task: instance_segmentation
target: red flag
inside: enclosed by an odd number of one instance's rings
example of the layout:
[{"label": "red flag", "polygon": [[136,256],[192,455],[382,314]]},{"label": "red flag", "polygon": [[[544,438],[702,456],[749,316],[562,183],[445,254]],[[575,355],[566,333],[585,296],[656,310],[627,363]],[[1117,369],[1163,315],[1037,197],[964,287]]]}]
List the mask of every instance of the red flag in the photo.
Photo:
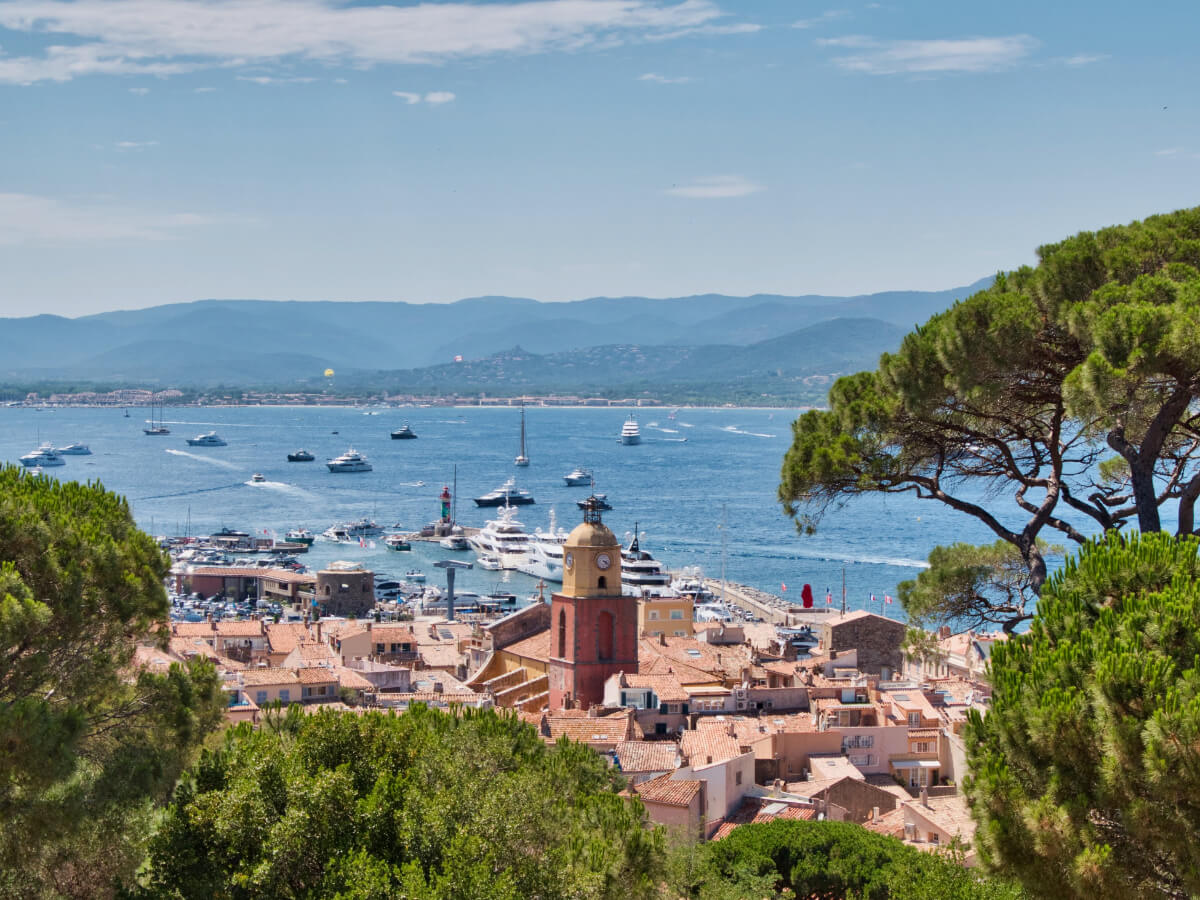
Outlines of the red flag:
[{"label": "red flag", "polygon": [[813,604],[813,593],[810,585],[807,583],[803,585],[802,592],[802,601],[804,608],[811,608]]},{"label": "red flag", "polygon": [[893,598],[889,595],[885,595],[885,601],[888,605],[893,603]]},{"label": "red flag", "polygon": [[833,597],[831,591],[828,591],[826,597],[826,601],[827,605],[832,605],[833,601]]}]

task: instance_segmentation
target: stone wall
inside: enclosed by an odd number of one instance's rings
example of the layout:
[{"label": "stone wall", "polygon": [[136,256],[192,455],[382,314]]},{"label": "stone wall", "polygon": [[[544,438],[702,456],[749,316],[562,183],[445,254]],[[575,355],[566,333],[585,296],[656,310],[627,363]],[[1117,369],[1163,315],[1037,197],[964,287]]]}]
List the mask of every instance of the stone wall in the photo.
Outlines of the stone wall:
[{"label": "stone wall", "polygon": [[831,651],[857,649],[858,670],[867,674],[880,674],[885,667],[892,676],[901,672],[903,667],[903,648],[906,632],[906,624],[875,615],[870,614],[830,622],[823,625],[825,647]]},{"label": "stone wall", "polygon": [[536,603],[523,609],[485,627],[485,631],[491,636],[493,650],[498,651],[512,644],[550,628],[551,615],[549,603]]}]

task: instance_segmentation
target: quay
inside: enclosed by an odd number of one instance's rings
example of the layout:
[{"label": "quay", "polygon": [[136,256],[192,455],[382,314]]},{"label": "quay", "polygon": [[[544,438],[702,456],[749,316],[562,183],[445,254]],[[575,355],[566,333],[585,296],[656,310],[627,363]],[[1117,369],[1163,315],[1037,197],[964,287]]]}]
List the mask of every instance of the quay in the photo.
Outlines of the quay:
[{"label": "quay", "polygon": [[840,617],[842,613],[840,602],[835,605],[818,605],[816,600],[812,608],[807,609],[784,600],[780,596],[745,585],[729,581],[712,581],[707,585],[719,598],[723,595],[727,604],[738,607],[772,624],[788,626],[816,626]]}]

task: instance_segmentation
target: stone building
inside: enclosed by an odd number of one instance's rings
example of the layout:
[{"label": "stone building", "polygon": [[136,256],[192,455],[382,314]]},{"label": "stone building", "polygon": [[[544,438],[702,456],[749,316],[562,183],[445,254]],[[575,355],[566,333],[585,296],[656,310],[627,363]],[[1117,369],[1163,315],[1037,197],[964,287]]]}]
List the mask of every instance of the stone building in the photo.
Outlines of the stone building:
[{"label": "stone building", "polygon": [[375,606],[374,573],[353,562],[336,561],[317,573],[315,604],[323,615],[358,617],[368,614]]},{"label": "stone building", "polygon": [[862,673],[880,676],[884,681],[896,676],[903,670],[903,648],[907,629],[905,624],[864,610],[858,610],[822,623],[822,648],[832,656],[841,651],[857,649],[857,668]]}]

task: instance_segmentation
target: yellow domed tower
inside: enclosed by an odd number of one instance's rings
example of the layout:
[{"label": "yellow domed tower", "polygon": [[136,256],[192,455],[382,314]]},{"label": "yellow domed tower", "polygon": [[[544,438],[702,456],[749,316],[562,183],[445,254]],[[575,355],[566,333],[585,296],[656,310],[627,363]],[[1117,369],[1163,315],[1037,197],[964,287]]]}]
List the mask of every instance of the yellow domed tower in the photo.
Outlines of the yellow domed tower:
[{"label": "yellow domed tower", "polygon": [[589,498],[584,507],[584,520],[569,535],[564,545],[564,571],[562,592],[551,595],[551,650],[548,664],[550,710],[577,706],[584,709],[602,702],[605,682],[613,673],[637,671],[637,598],[623,595],[621,587],[621,548],[616,536],[603,524],[595,498]]}]

